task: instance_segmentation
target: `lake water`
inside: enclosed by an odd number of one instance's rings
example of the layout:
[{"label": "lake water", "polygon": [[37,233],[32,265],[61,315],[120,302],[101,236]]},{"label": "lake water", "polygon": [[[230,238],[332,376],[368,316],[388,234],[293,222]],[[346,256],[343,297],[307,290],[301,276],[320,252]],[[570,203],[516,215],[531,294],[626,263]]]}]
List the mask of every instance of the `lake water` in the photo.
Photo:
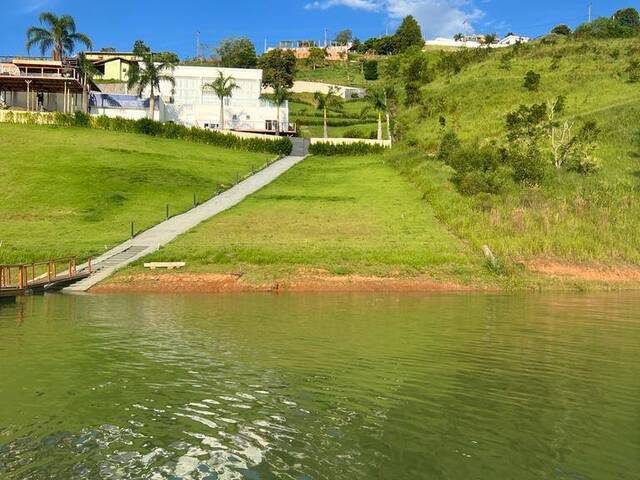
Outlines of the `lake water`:
[{"label": "lake water", "polygon": [[640,479],[640,297],[636,294],[544,295],[245,295],[139,295],[70,297],[59,295],[21,299],[17,304],[0,305],[0,479],[272,479]]}]

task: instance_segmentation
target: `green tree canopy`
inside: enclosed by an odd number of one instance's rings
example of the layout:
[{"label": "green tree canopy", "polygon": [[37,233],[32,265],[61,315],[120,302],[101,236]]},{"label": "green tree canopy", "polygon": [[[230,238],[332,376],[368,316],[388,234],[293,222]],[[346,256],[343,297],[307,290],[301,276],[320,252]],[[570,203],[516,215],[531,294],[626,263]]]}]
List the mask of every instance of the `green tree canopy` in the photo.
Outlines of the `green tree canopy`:
[{"label": "green tree canopy", "polygon": [[412,46],[418,46],[422,48],[424,45],[424,39],[419,25],[415,18],[411,15],[407,15],[403,20],[395,35],[396,51],[401,53]]},{"label": "green tree canopy", "polygon": [[613,16],[614,19],[623,26],[628,27],[635,28],[640,27],[640,15],[635,8],[625,8],[617,11]]},{"label": "green tree canopy", "polygon": [[344,45],[351,43],[353,36],[352,30],[348,29],[346,29],[337,33],[335,40],[336,43]]},{"label": "green tree canopy", "polygon": [[226,38],[215,51],[220,58],[220,65],[224,67],[237,68],[255,68],[257,64],[257,56],[255,47],[252,41],[248,37]]},{"label": "green tree canopy", "polygon": [[52,50],[52,55],[54,60],[61,60],[67,54],[73,53],[75,46],[79,43],[84,45],[87,49],[92,49],[92,43],[90,39],[87,35],[77,32],[74,18],[68,15],[64,15],[59,17],[52,13],[48,12],[44,12],[39,17],[41,27],[32,27],[27,30],[27,39],[26,46],[29,51],[33,46],[38,46],[43,56],[47,51]]},{"label": "green tree canopy", "polygon": [[311,47],[309,50],[309,55],[306,60],[308,65],[310,65],[314,71],[318,66],[323,64],[327,55],[326,50],[318,47]]},{"label": "green tree canopy", "polygon": [[262,55],[258,61],[258,67],[263,70],[263,85],[272,87],[281,86],[287,88],[292,88],[295,79],[296,67],[296,59],[294,54],[291,50],[274,49]]}]

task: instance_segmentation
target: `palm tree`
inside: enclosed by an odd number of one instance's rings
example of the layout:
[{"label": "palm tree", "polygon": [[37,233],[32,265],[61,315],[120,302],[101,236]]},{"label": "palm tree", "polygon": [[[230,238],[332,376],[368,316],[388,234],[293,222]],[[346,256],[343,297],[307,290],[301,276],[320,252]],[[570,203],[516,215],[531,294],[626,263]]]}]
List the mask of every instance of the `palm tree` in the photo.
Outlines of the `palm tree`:
[{"label": "palm tree", "polygon": [[454,35],[454,41],[459,42],[464,40],[464,35],[462,33],[458,33]]},{"label": "palm tree", "polygon": [[80,53],[77,58],[79,67],[83,75],[84,82],[83,83],[84,86],[83,91],[83,107],[86,113],[89,109],[88,102],[88,97],[90,86],[88,81],[96,75],[100,73],[92,61],[88,59],[84,53]]},{"label": "palm tree", "polygon": [[53,49],[52,55],[54,60],[62,60],[65,55],[73,53],[76,43],[82,43],[87,49],[92,49],[92,43],[89,37],[84,34],[76,32],[76,26],[73,17],[66,15],[59,17],[49,12],[45,12],[40,15],[39,20],[42,27],[32,27],[28,29],[26,46],[29,52],[33,46],[39,46],[42,55],[44,56],[47,51]]},{"label": "palm tree", "polygon": [[314,97],[317,109],[323,111],[323,132],[324,138],[328,138],[327,112],[329,108],[340,109],[342,108],[342,103],[341,98],[336,95],[337,91],[334,87],[330,87],[327,93],[315,92]]},{"label": "palm tree", "polygon": [[273,100],[276,105],[277,112],[276,135],[280,135],[280,111],[281,105],[290,99],[290,91],[283,86],[278,84],[274,87]]},{"label": "palm tree", "polygon": [[153,54],[144,55],[142,62],[142,68],[138,67],[129,69],[128,89],[134,88],[137,85],[138,96],[142,96],[142,94],[146,88],[150,88],[150,107],[151,119],[154,120],[155,112],[155,91],[160,92],[160,86],[161,82],[165,81],[169,83],[174,87],[175,81],[173,74],[174,64],[166,62],[153,62]]},{"label": "palm tree", "polygon": [[490,46],[495,43],[497,42],[498,38],[497,34],[493,33],[489,33],[491,34],[486,34],[484,37],[484,41],[485,45]]},{"label": "palm tree", "polygon": [[220,71],[218,77],[213,82],[202,85],[203,90],[208,89],[212,90],[220,100],[220,128],[224,130],[224,99],[232,96],[233,90],[240,88],[232,76],[227,77]]},{"label": "palm tree", "polygon": [[370,109],[376,112],[378,116],[378,127],[377,138],[379,141],[383,139],[382,128],[382,116],[388,112],[387,97],[385,89],[376,88],[368,89],[365,99],[369,104],[363,111],[362,114],[365,115]]}]

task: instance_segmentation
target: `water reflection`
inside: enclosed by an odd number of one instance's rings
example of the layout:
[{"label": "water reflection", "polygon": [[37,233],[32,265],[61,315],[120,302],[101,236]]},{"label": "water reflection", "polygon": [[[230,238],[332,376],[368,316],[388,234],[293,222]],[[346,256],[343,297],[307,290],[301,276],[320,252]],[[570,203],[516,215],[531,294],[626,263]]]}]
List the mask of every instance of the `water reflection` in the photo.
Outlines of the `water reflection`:
[{"label": "water reflection", "polygon": [[0,311],[0,478],[220,478],[224,479],[483,478],[634,478],[628,473],[640,471],[640,322],[636,313],[640,297],[629,295],[551,296],[367,295],[111,296],[27,298]]}]

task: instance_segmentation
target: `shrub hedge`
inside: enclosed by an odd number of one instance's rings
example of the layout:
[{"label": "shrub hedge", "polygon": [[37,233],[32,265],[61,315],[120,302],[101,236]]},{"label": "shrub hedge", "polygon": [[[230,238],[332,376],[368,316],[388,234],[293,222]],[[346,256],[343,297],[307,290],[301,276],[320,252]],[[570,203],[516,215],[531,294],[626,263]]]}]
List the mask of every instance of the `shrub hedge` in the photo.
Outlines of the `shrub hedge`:
[{"label": "shrub hedge", "polygon": [[24,118],[19,114],[11,115],[7,112],[4,116],[4,122],[11,123],[46,124],[69,127],[95,128],[110,131],[140,134],[171,139],[178,139],[192,142],[218,146],[231,149],[270,153],[281,156],[290,155],[292,148],[292,144],[289,138],[281,138],[272,140],[257,138],[244,138],[229,134],[193,127],[189,127],[171,123],[162,123],[148,119],[130,120],[118,117],[91,116],[83,112],[75,112],[75,114],[68,114],[57,112],[52,115],[27,114]]},{"label": "shrub hedge", "polygon": [[310,154],[326,156],[339,155],[365,155],[373,153],[382,153],[386,151],[386,148],[381,145],[362,142],[355,142],[357,143],[343,144],[315,143],[310,145],[309,150]]}]

